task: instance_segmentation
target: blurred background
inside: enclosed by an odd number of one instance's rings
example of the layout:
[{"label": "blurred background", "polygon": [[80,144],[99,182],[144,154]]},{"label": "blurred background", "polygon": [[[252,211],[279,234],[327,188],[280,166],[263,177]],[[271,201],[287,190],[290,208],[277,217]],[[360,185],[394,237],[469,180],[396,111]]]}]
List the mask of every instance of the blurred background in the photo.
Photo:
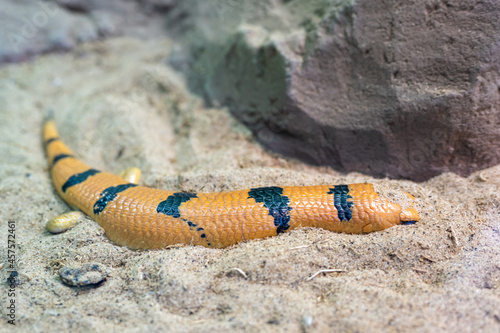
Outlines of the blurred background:
[{"label": "blurred background", "polygon": [[145,40],[169,37],[174,46],[162,65],[170,65],[186,77],[190,90],[202,97],[207,105],[226,106],[237,119],[248,127],[263,146],[286,156],[296,158],[309,164],[330,166],[340,171],[357,171],[377,177],[403,178],[421,182],[448,170],[464,177],[475,171],[498,164],[500,153],[500,81],[499,77],[500,41],[500,7],[496,0],[474,1],[398,1],[348,0],[282,1],[272,0],[254,1],[230,0],[195,1],[157,0],[108,0],[13,1],[1,0],[0,5],[0,63],[24,62],[47,52],[70,52],[77,44],[121,36],[130,36]]}]

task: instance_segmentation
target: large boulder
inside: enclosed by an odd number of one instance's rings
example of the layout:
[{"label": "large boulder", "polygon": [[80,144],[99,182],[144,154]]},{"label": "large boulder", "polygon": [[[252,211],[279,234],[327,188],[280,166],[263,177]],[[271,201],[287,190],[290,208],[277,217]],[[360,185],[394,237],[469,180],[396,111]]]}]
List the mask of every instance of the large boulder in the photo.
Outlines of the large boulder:
[{"label": "large boulder", "polygon": [[474,1],[376,1],[372,0],[348,1],[260,1],[248,2],[228,1],[185,1],[168,14],[170,32],[181,43],[171,62],[187,73],[191,87],[211,103],[227,105],[235,116],[249,126],[263,145],[275,151],[316,165],[328,165],[342,171],[358,171],[379,177],[404,178],[421,181],[446,171],[467,175],[476,170],[497,164],[500,156],[500,59],[500,6],[496,0]]}]

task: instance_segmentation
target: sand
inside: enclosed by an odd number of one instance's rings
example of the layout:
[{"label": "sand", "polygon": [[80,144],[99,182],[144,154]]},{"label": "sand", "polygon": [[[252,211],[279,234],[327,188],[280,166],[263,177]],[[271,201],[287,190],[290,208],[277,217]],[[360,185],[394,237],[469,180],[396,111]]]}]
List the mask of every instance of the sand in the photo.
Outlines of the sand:
[{"label": "sand", "polygon": [[[171,46],[168,41],[141,41],[125,38],[81,46],[71,53],[46,55],[32,62],[0,67],[0,220],[0,274],[4,282],[0,298],[3,314],[11,299],[15,300],[15,323],[19,332],[42,332],[55,330],[130,332],[158,331],[171,332],[372,332],[380,331],[399,332],[500,332],[500,166],[480,171],[465,179],[448,172],[423,183],[372,178],[358,173],[342,174],[330,169],[313,167],[283,158],[260,147],[246,128],[240,124],[223,108],[205,108],[199,96],[192,95],[186,88],[182,76],[166,65]],[[53,109],[61,137],[85,162],[99,169],[116,173],[129,166],[137,166],[144,172],[141,184],[162,189],[211,192],[274,185],[311,185],[370,182],[406,191],[416,196],[422,218],[416,225],[395,227],[367,235],[347,235],[309,228],[300,229],[272,238],[249,241],[226,249],[180,246],[151,251],[134,251],[110,243],[101,227],[88,218],[66,233],[51,236],[43,227],[49,219],[70,210],[52,187],[41,141],[42,118],[47,109]],[[62,282],[59,268],[81,267],[89,262],[101,265],[106,270],[106,281],[94,286],[72,287]],[[15,221],[16,270],[19,274],[14,280],[15,297],[9,296],[7,280],[10,273],[7,251],[9,220]],[[0,323],[0,331],[12,330],[4,314]],[[336,270],[313,276],[319,270]]]}]

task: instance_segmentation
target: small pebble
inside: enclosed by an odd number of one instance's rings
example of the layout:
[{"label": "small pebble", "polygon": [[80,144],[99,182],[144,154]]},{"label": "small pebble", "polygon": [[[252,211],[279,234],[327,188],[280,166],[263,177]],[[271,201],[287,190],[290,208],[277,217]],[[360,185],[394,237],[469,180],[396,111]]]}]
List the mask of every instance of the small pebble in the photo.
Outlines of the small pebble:
[{"label": "small pebble", "polygon": [[303,315],[301,321],[301,325],[303,329],[312,325],[312,316],[308,315]]},{"label": "small pebble", "polygon": [[59,275],[64,283],[67,285],[80,287],[87,286],[94,286],[106,280],[108,273],[106,268],[104,265],[97,263],[88,263],[90,264],[85,264],[77,268],[62,267],[59,271]]},{"label": "small pebble", "polygon": [[19,286],[25,282],[21,280],[21,277],[20,277],[18,272],[16,271],[11,271],[8,277],[7,278],[7,284],[10,286]]}]

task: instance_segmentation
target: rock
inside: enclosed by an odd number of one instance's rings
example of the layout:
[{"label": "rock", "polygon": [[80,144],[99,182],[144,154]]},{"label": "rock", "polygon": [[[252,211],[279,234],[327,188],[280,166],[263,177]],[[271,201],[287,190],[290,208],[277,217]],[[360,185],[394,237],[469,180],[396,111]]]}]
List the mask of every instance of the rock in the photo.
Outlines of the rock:
[{"label": "rock", "polygon": [[0,36],[0,64],[8,62],[18,62],[30,59],[38,54],[56,51],[65,51],[73,49],[78,43],[87,42],[109,37],[126,35],[143,38],[163,37],[166,32],[164,25],[164,12],[175,6],[176,0],[165,1],[157,0],[132,1],[112,0],[106,1],[86,0],[82,1],[70,0],[46,1],[24,1],[0,0],[0,17],[2,29]]},{"label": "rock", "polygon": [[170,62],[187,73],[191,88],[203,96],[209,103],[227,105],[233,114],[251,129],[263,145],[282,154],[316,165],[327,165],[342,171],[357,171],[379,177],[404,178],[422,181],[443,172],[451,171],[463,176],[498,163],[500,159],[500,42],[500,8],[495,0],[481,1],[439,1],[417,2],[407,0],[395,2],[364,0],[353,3],[344,0],[341,6],[326,2],[287,1],[282,3],[263,1],[255,2],[219,1],[210,8],[205,2],[186,1],[169,13],[169,23],[182,27],[174,32],[181,45]]},{"label": "rock", "polygon": [[20,274],[16,271],[10,271],[8,276],[6,280],[6,285],[10,287],[10,289],[14,289],[18,286],[22,285],[24,282],[19,275]]},{"label": "rock", "polygon": [[107,268],[103,265],[98,263],[89,263],[76,268],[62,267],[59,271],[59,275],[61,279],[66,285],[79,287],[90,286],[95,286],[104,281],[105,281],[108,274]]}]

